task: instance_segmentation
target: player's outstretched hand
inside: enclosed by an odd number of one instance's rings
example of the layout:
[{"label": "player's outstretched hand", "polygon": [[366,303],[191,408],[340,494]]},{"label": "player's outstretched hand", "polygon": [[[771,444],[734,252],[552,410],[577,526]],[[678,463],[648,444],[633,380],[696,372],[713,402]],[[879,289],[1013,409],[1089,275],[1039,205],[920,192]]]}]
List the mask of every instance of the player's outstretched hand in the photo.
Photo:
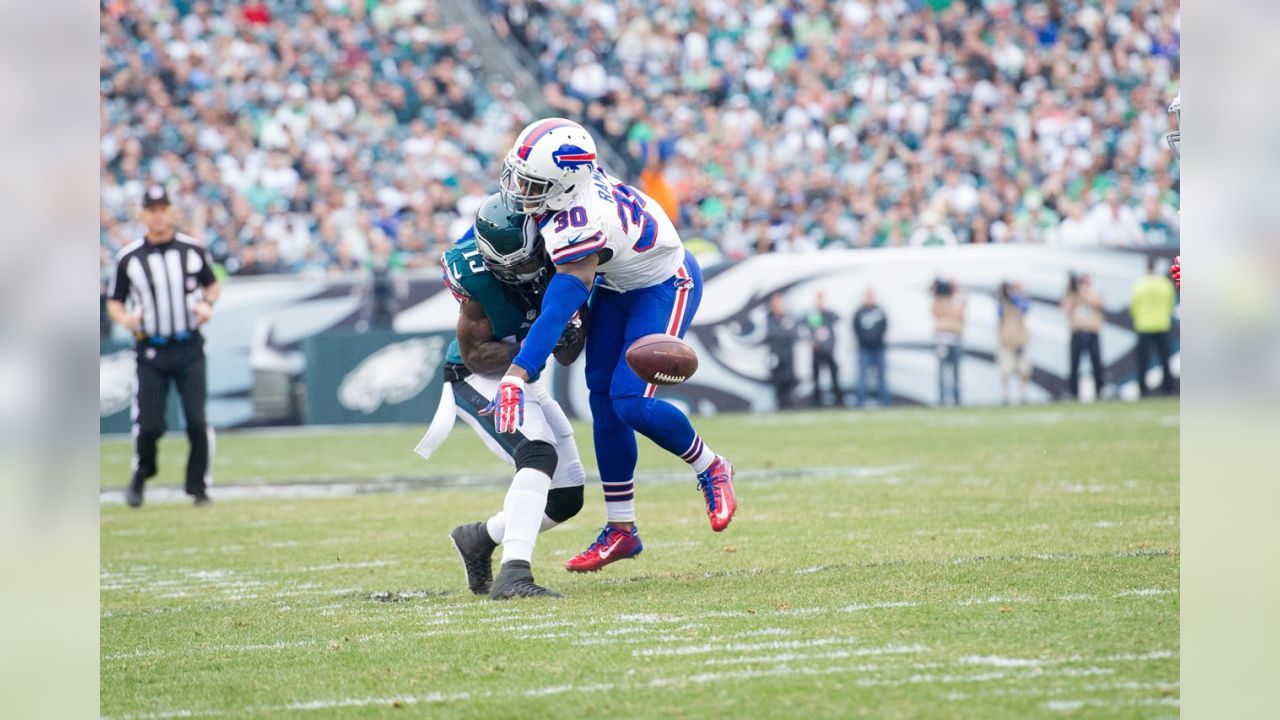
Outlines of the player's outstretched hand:
[{"label": "player's outstretched hand", "polygon": [[1176,286],[1180,289],[1181,283],[1181,271],[1180,256],[1176,256],[1174,261],[1170,269],[1171,274]]},{"label": "player's outstretched hand", "polygon": [[506,375],[502,379],[495,397],[479,414],[484,415],[495,415],[495,425],[499,433],[516,433],[523,422],[524,416],[524,380],[518,376]]}]

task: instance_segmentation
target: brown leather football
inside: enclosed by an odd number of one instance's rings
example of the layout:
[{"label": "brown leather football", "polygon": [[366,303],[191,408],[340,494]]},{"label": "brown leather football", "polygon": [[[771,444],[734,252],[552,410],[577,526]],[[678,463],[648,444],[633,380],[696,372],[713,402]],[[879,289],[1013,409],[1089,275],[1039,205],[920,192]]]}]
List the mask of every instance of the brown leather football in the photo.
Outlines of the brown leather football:
[{"label": "brown leather football", "polygon": [[655,385],[674,385],[684,382],[696,372],[698,365],[697,355],[691,347],[679,338],[663,334],[651,334],[636,340],[628,349],[625,355],[627,363],[640,378]]}]

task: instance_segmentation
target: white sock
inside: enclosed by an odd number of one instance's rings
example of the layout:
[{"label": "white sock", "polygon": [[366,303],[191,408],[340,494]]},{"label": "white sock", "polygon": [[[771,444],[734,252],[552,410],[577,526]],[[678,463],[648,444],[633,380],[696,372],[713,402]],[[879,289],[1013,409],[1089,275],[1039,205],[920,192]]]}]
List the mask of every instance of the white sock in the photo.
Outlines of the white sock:
[{"label": "white sock", "polygon": [[626,500],[628,501],[606,502],[607,516],[608,523],[619,522],[635,522],[636,516],[634,500]]},{"label": "white sock", "polygon": [[492,541],[497,544],[501,544],[504,536],[506,523],[505,513],[500,511],[487,520],[486,527],[489,536]]},{"label": "white sock", "polygon": [[680,458],[684,460],[694,469],[695,473],[701,473],[708,469],[718,456],[708,447],[703,442],[699,435],[695,435],[694,441],[689,448]]},{"label": "white sock", "polygon": [[636,517],[634,495],[634,481],[629,479],[623,482],[601,482],[607,511],[607,521],[612,522],[634,522]]},{"label": "white sock", "polygon": [[537,535],[540,530],[552,478],[545,473],[531,468],[523,468],[516,472],[504,501],[505,527],[502,540],[503,550],[502,562],[516,560],[531,561]]},{"label": "white sock", "polygon": [[[501,544],[505,531],[506,520],[505,513],[500,511],[486,521],[486,528],[489,536],[492,541],[497,544]],[[544,513],[539,532],[545,532],[558,526],[560,523],[552,519]]]}]

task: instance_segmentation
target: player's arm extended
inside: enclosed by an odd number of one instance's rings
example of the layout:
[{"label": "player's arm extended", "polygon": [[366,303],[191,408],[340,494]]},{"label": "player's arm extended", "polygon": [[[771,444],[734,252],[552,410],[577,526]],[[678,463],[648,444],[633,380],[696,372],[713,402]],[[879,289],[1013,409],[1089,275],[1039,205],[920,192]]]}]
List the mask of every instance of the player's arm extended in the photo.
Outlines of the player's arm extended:
[{"label": "player's arm extended", "polygon": [[535,372],[543,367],[572,316],[588,299],[599,261],[594,253],[582,259],[556,266],[557,271],[551,280],[543,299],[541,312],[531,327],[507,374],[526,380]]},{"label": "player's arm extended", "polygon": [[517,347],[514,343],[501,342],[493,337],[491,325],[479,302],[465,298],[461,303],[461,309],[457,323],[456,330],[460,353],[467,368],[476,374],[489,375],[500,371],[508,366],[515,355]]}]

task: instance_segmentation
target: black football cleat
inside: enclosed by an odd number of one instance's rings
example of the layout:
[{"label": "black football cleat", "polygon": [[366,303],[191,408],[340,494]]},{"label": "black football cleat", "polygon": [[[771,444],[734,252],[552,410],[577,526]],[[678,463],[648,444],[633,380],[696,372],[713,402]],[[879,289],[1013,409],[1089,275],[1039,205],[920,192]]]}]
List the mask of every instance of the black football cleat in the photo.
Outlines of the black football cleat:
[{"label": "black football cleat", "polygon": [[449,534],[451,542],[461,557],[469,589],[476,595],[488,594],[493,580],[492,567],[492,557],[497,545],[490,537],[485,522],[477,522],[456,527]]},{"label": "black football cleat", "polygon": [[212,503],[211,498],[205,493],[201,493],[194,496],[193,505],[196,507],[209,507]]},{"label": "black football cleat", "polygon": [[514,560],[503,564],[490,592],[490,598],[494,600],[503,600],[515,598],[545,597],[554,598],[564,597],[559,593],[535,584],[529,563],[524,561]]},{"label": "black football cleat", "polygon": [[128,506],[134,508],[142,506],[144,499],[144,486],[141,481],[133,480],[125,491],[125,499]]}]

